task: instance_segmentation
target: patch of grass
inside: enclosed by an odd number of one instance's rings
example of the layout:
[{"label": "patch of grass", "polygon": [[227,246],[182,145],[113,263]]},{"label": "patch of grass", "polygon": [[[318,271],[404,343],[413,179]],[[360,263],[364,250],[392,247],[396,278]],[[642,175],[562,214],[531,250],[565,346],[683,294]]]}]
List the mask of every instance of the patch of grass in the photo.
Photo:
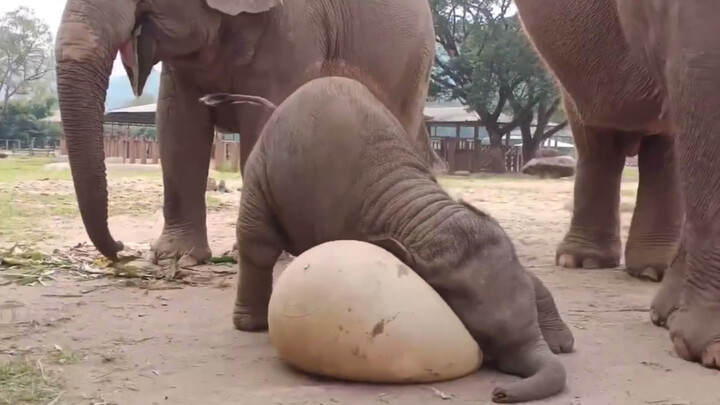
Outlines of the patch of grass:
[{"label": "patch of grass", "polygon": [[52,180],[71,180],[70,171],[47,171],[42,168],[46,165],[57,161],[53,158],[27,157],[11,157],[6,159],[0,159],[0,183],[13,183],[18,181],[37,180],[47,179]]},{"label": "patch of grass", "polygon": [[28,358],[19,358],[0,365],[0,405],[25,405],[46,404],[55,399],[61,395],[60,386],[59,382],[49,377],[45,372],[40,361],[33,361]]},{"label": "patch of grass", "polygon": [[623,171],[622,177],[622,181],[627,182],[635,182],[639,181],[639,172],[637,167],[625,167]]}]

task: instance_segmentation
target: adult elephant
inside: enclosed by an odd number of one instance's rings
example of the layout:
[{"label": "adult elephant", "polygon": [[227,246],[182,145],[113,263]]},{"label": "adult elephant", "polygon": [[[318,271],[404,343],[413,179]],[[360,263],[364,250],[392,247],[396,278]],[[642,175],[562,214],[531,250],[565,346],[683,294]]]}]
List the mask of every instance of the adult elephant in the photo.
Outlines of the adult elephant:
[{"label": "adult elephant", "polygon": [[575,207],[570,230],[558,250],[558,262],[569,267],[593,267],[615,265],[619,259],[619,186],[625,157],[638,154],[640,175],[637,203],[626,248],[626,266],[631,273],[664,281],[652,304],[653,323],[668,327],[677,353],[686,360],[697,361],[708,367],[720,368],[720,171],[720,40],[717,22],[720,17],[720,3],[713,1],[656,0],[652,1],[622,0],[515,0],[523,25],[534,46],[561,85],[579,156],[575,189]]},{"label": "adult elephant", "polygon": [[58,93],[70,164],[80,212],[88,235],[97,249],[108,258],[116,259],[122,244],[114,240],[108,228],[108,199],[103,147],[103,104],[113,62],[119,51],[136,95],[140,95],[153,65],[163,62],[159,101],[156,116],[160,142],[164,189],[164,229],[152,248],[158,256],[188,254],[198,261],[207,260],[211,254],[207,237],[204,193],[215,126],[242,134],[241,167],[245,163],[268,114],[254,106],[233,106],[212,111],[197,100],[205,94],[219,92],[254,94],[279,103],[301,84],[307,76],[328,62],[341,61],[362,70],[389,95],[389,107],[412,137],[417,150],[433,165],[441,162],[430,146],[422,115],[434,52],[434,29],[427,0],[330,1],[312,0],[145,0],[68,0],[57,37],[56,46]]}]

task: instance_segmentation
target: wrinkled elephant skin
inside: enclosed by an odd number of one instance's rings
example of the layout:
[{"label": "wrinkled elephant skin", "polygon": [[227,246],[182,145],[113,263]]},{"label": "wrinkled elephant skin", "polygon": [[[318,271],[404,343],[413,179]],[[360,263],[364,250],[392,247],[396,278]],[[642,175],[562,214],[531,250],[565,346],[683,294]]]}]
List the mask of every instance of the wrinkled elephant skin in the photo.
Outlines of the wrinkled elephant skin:
[{"label": "wrinkled elephant skin", "polygon": [[432,150],[422,114],[434,52],[434,31],[429,5],[425,1],[407,0],[356,1],[266,0],[68,0],[57,36],[56,48],[58,93],[72,174],[81,215],[91,242],[108,258],[115,259],[122,245],[114,240],[108,228],[107,191],[102,134],[103,105],[113,61],[119,52],[135,94],[140,95],[153,65],[163,61],[159,100],[156,113],[164,184],[164,229],[153,247],[157,257],[188,254],[198,262],[210,257],[206,225],[205,189],[215,127],[240,133],[242,138],[241,167],[245,164],[267,115],[262,109],[249,105],[229,106],[212,111],[197,100],[208,92],[239,92],[258,95],[277,103],[330,62],[341,61],[359,68],[377,85],[389,93],[388,108],[398,117],[418,152],[429,162],[439,164],[440,160]]},{"label": "wrinkled elephant skin", "polygon": [[571,352],[574,342],[572,334],[560,317],[551,294],[539,280],[524,269],[518,260],[511,240],[494,219],[468,204],[452,200],[438,184],[425,163],[408,142],[402,126],[384,106],[382,93],[373,92],[358,81],[344,77],[324,77],[309,81],[279,105],[262,131],[258,144],[248,159],[237,229],[240,273],[234,315],[235,327],[244,331],[261,330],[267,326],[268,303],[271,295],[273,266],[283,250],[295,255],[328,241],[346,239],[373,243],[391,252],[435,289],[457,315],[479,344],[486,357],[492,359],[502,371],[526,378],[496,389],[492,399],[497,402],[516,402],[549,397],[561,391],[565,385],[565,370],[552,352]]},{"label": "wrinkled elephant skin", "polygon": [[720,368],[720,217],[720,46],[720,3],[709,1],[658,0],[654,1],[616,0],[515,0],[525,31],[539,54],[562,86],[565,105],[577,145],[578,169],[575,185],[575,206],[570,229],[558,250],[558,263],[570,267],[601,267],[618,265],[620,255],[618,206],[620,178],[625,157],[637,154],[640,174],[637,202],[625,251],[626,268],[631,275],[663,282],[652,304],[651,318],[655,324],[668,327],[676,351],[683,359],[699,362],[707,367]]}]

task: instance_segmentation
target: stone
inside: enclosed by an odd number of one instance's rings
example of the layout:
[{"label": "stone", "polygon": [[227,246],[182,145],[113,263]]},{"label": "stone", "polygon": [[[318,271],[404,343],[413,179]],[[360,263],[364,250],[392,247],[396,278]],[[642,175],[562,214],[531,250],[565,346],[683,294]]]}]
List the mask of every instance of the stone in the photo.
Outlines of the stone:
[{"label": "stone", "polygon": [[481,366],[483,358],[481,349],[453,311],[435,291],[411,269],[386,250],[366,242],[343,240],[324,243],[297,256],[276,281],[270,300],[268,317],[270,341],[282,360],[299,369],[312,374],[344,380],[374,383],[425,383],[455,379],[474,372]]},{"label": "stone", "polygon": [[522,173],[543,178],[555,178],[570,177],[575,174],[575,167],[576,163],[574,158],[570,156],[557,156],[553,157],[535,158],[526,163],[522,169]]}]

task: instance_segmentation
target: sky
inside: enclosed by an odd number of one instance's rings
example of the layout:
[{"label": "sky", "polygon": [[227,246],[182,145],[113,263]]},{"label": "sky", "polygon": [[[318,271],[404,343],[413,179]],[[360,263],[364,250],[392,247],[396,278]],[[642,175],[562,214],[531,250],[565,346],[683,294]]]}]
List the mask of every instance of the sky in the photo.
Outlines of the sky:
[{"label": "sky", "polygon": [[[0,0],[0,15],[1,15],[13,10],[22,5],[32,9],[37,16],[45,21],[49,26],[54,38],[57,32],[65,5],[66,0]],[[112,75],[126,75],[125,71],[118,58],[115,62]]]}]

